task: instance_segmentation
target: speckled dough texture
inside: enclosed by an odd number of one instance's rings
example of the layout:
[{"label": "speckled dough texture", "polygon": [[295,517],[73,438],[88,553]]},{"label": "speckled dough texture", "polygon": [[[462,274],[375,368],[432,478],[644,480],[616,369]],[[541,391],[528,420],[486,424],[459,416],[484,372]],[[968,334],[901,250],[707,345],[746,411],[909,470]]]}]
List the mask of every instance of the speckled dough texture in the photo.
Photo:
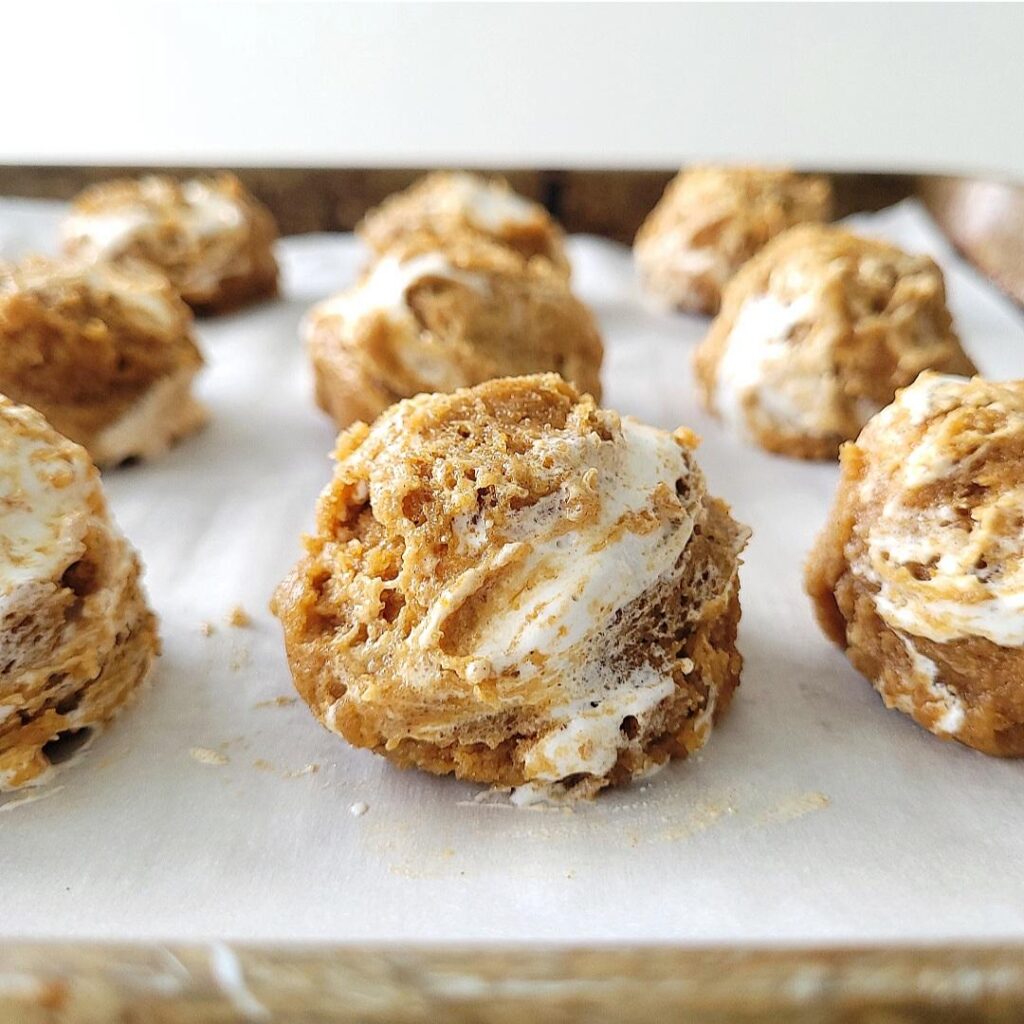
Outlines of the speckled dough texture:
[{"label": "speckled dough texture", "polygon": [[842,442],[855,438],[869,418],[890,403],[897,389],[911,384],[924,369],[971,375],[976,369],[962,348],[947,309],[943,274],[931,258],[908,254],[892,245],[853,234],[837,227],[806,224],[783,233],[747,264],[727,287],[722,310],[694,354],[695,374],[703,404],[743,436],[769,451],[809,459],[835,459]]},{"label": "speckled dough texture", "polygon": [[72,739],[82,740],[117,713],[147,677],[158,648],[156,621],[140,588],[140,560],[109,517],[98,474],[84,449],[59,436],[37,412],[0,396],[0,717],[0,792],[42,782],[60,761]]},{"label": "speckled dough texture", "polygon": [[463,172],[433,172],[404,191],[390,197],[376,209],[370,211],[356,229],[359,236],[379,256],[410,235],[426,233],[434,235],[442,244],[465,234],[480,236],[506,248],[526,261],[541,257],[563,276],[568,277],[570,269],[565,250],[563,232],[542,205],[523,198],[513,191],[504,179]]},{"label": "speckled dough texture", "polygon": [[395,244],[353,288],[314,307],[302,328],[313,366],[317,402],[342,428],[359,419],[370,421],[399,399],[430,391],[449,392],[494,378],[555,371],[600,400],[603,347],[594,317],[547,261],[524,262],[504,248],[478,236],[462,235],[439,248],[436,237],[422,234]]},{"label": "speckled dough texture", "polygon": [[725,504],[709,496],[694,457],[695,437],[684,429],[672,435],[604,410],[553,374],[495,381],[449,395],[421,396],[395,406],[370,428],[360,423],[339,437],[334,478],[320,497],[315,532],[305,540],[305,554],[273,598],[298,691],[327,728],[402,765],[532,792],[590,796],[608,784],[624,783],[701,747],[738,685],[742,660],[734,645],[740,612],[737,568],[748,531],[733,521]]},{"label": "speckled dough texture", "polygon": [[672,180],[658,204],[642,224],[634,242],[634,255],[643,288],[667,306],[690,312],[713,314],[720,308],[724,288],[740,268],[774,237],[797,223],[828,221],[832,210],[831,186],[826,178],[801,176],[784,169],[707,166],[684,170]]},{"label": "speckled dough texture", "polygon": [[173,441],[198,428],[206,419],[205,411],[191,395],[192,380],[204,364],[194,339],[191,313],[162,275],[136,263],[119,266],[36,257],[15,265],[0,265],[0,393],[39,410],[56,430],[87,448],[97,465],[112,465],[133,457],[152,458],[164,452]]},{"label": "speckled dough texture", "polygon": [[160,269],[188,304],[201,314],[218,314],[278,293],[278,268],[272,247],[279,233],[272,215],[232,174],[224,173],[180,182],[165,176],[113,180],[90,187],[78,196],[61,228],[65,252],[82,259],[97,261],[143,260]]},{"label": "speckled dough texture", "polygon": [[906,712],[929,731],[997,756],[1024,755],[1024,382],[998,383],[926,373],[869,423],[858,440],[842,448],[842,476],[833,512],[808,561],[806,582],[823,628],[881,694],[887,706]]}]

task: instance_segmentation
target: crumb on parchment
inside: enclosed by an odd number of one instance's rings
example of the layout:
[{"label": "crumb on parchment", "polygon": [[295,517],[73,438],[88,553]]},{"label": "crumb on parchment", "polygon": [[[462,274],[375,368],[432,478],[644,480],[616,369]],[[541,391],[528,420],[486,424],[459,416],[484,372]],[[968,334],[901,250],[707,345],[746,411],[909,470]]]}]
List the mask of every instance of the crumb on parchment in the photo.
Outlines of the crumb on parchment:
[{"label": "crumb on parchment", "polygon": [[241,604],[236,604],[229,612],[226,618],[227,624],[234,628],[245,628],[251,625],[252,619]]},{"label": "crumb on parchment", "polygon": [[253,708],[260,709],[274,707],[286,707],[294,705],[298,700],[296,696],[280,695],[274,698],[257,702]]},{"label": "crumb on parchment", "polygon": [[223,766],[228,764],[229,760],[227,756],[217,751],[208,748],[194,747],[189,750],[190,756],[199,763],[212,766]]}]

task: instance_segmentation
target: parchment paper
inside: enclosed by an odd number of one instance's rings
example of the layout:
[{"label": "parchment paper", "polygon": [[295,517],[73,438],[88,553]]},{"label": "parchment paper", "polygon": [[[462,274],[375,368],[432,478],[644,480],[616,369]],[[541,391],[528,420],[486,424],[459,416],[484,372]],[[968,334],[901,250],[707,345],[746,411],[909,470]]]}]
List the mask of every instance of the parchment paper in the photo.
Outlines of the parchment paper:
[{"label": "parchment paper", "polygon": [[[755,530],[742,575],[744,677],[732,710],[700,757],[572,811],[474,804],[477,787],[400,770],[324,731],[301,703],[273,703],[292,694],[278,626],[266,609],[271,590],[298,554],[299,533],[311,525],[314,499],[330,474],[331,425],[311,404],[309,375],[295,328],[309,303],[353,279],[363,256],[352,237],[319,235],[282,241],[287,299],[199,326],[209,365],[199,389],[214,413],[209,428],[156,463],[109,472],[104,478],[117,518],[146,561],[148,590],[161,619],[165,651],[150,688],[42,798],[0,812],[0,933],[10,936],[293,940],[497,940],[743,942],[839,942],[1024,937],[1024,764],[991,759],[931,736],[883,703],[817,629],[801,585],[801,563],[831,499],[838,469],[770,456],[733,439],[697,409],[688,358],[707,321],[648,310],[635,288],[627,249],[585,236],[571,239],[576,288],[599,316],[609,350],[604,376],[607,404],[667,428],[689,423],[705,438],[700,457],[713,486]],[[936,256],[948,271],[951,303],[967,348],[988,376],[1024,376],[1024,325],[1018,312],[951,253],[920,209],[907,204],[858,221],[863,229]],[[58,205],[11,201],[0,206],[0,252],[53,248]],[[237,602],[253,616],[251,628],[230,628],[223,620]]]}]

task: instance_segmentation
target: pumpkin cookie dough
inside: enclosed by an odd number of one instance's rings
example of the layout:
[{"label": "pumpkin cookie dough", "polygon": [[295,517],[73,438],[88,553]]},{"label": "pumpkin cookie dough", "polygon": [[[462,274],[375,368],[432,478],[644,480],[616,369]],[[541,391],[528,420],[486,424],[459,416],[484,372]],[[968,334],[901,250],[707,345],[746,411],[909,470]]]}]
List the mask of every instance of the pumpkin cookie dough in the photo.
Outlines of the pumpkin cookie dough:
[{"label": "pumpkin cookie dough", "polygon": [[695,374],[704,404],[742,435],[770,451],[808,459],[834,459],[842,442],[856,437],[869,418],[891,402],[897,389],[911,384],[924,369],[971,375],[976,369],[961,347],[946,305],[943,275],[929,257],[910,255],[887,243],[859,237],[837,227],[810,225],[795,228],[778,237],[744,267],[727,288],[722,310],[694,355]]},{"label": "pumpkin cookie dough", "polygon": [[57,434],[38,412],[0,397],[0,720],[0,791],[42,782],[70,751],[121,709],[148,675],[157,650],[156,623],[140,588],[140,561],[110,518],[97,472],[84,449]]},{"label": "pumpkin cookie dough", "polygon": [[925,373],[868,424],[857,441],[842,448],[842,474],[834,511],[808,562],[807,586],[826,634],[844,649],[853,665],[870,679],[888,707],[903,711],[931,732],[998,756],[1024,756],[1024,381],[998,383]]},{"label": "pumpkin cookie dough", "polygon": [[191,313],[162,275],[142,265],[83,264],[77,261],[31,258],[17,265],[0,265],[0,393],[39,410],[59,432],[87,448],[97,465],[113,465],[132,457],[151,458],[163,453],[173,441],[198,428],[206,419],[205,411],[191,395],[192,381],[204,362],[193,339]]},{"label": "pumpkin cookie dough", "polygon": [[603,347],[593,316],[545,260],[525,263],[501,247],[480,238],[461,236],[440,249],[434,236],[419,235],[397,244],[351,289],[316,306],[304,322],[303,333],[313,363],[317,401],[342,428],[358,419],[370,421],[399,399],[430,391],[452,391],[494,378],[549,371],[556,372],[599,399]]},{"label": "pumpkin cookie dough", "polygon": [[740,610],[737,568],[748,531],[733,521],[725,503],[708,495],[689,430],[670,434],[602,409],[554,374],[493,381],[449,395],[425,395],[396,404],[371,427],[361,423],[339,436],[334,477],[319,499],[315,532],[305,540],[305,554],[273,598],[297,689],[321,721],[354,745],[371,749],[402,765],[536,794],[591,796],[605,786],[626,782],[700,748],[731,700],[743,663],[735,645]]},{"label": "pumpkin cookie dough", "polygon": [[774,237],[796,224],[829,220],[832,205],[831,188],[826,178],[801,176],[791,171],[778,169],[706,166],[680,171],[638,231],[634,245],[634,255],[643,288],[665,305],[689,312],[712,314],[718,312],[725,287],[742,265]]},{"label": "pumpkin cookie dough", "polygon": [[87,261],[145,260],[164,272],[183,299],[199,313],[217,314],[278,293],[278,268],[272,248],[278,232],[271,213],[251,195],[234,175],[226,173],[179,182],[164,176],[148,176],[138,180],[120,179],[91,186],[78,196],[62,228],[65,253]]},{"label": "pumpkin cookie dough", "polygon": [[569,276],[569,263],[565,253],[563,232],[543,207],[516,194],[504,179],[468,173],[435,172],[428,175],[404,191],[391,196],[379,207],[369,212],[356,230],[364,242],[378,255],[386,253],[397,243],[414,234],[429,233],[444,243],[465,234],[479,236],[505,247],[527,261],[542,256],[564,277]]}]

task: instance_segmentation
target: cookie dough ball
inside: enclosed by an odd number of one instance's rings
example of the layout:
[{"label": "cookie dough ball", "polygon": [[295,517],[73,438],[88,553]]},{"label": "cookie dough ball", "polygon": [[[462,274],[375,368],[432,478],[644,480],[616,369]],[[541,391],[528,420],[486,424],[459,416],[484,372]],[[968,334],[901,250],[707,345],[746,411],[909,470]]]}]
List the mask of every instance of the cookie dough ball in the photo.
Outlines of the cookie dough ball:
[{"label": "cookie dough ball", "polygon": [[463,236],[441,250],[432,236],[420,236],[400,244],[379,260],[357,286],[314,307],[302,328],[313,363],[318,403],[343,427],[358,419],[370,421],[399,399],[430,391],[449,392],[494,378],[549,371],[558,373],[600,399],[600,368],[604,350],[595,322],[587,307],[572,294],[565,279],[544,260],[525,263],[506,250],[483,239]]},{"label": "cookie dough ball", "polygon": [[149,176],[138,180],[122,179],[91,186],[78,196],[62,228],[65,253],[90,261],[145,260],[162,270],[186,302],[200,313],[220,313],[277,293],[278,269],[272,248],[278,231],[271,213],[250,194],[233,174],[223,174],[178,182],[165,176]]},{"label": "cookie dough ball", "polygon": [[976,369],[962,349],[947,309],[943,275],[931,258],[907,254],[887,243],[861,238],[836,227],[809,225],[795,228],[776,239],[744,267],[727,288],[723,307],[694,356],[696,376],[705,406],[746,437],[770,451],[810,459],[834,459],[842,442],[856,437],[869,418],[890,403],[897,389],[911,384],[924,369],[971,375]]},{"label": "cookie dough ball", "polygon": [[206,419],[204,408],[191,396],[192,380],[204,362],[192,337],[192,314],[163,276],[141,264],[83,264],[77,261],[31,258],[18,265],[0,265],[0,393],[38,409],[59,432],[87,448],[97,465],[113,465],[132,457],[149,458],[164,452],[174,440],[198,428]]},{"label": "cookie dough ball", "polygon": [[871,680],[888,707],[903,711],[934,733],[994,755],[1024,756],[1024,381],[997,383],[926,373],[869,423],[858,440],[843,447],[841,480],[833,513],[808,562],[807,584],[823,628],[844,649],[854,666]]},{"label": "cookie dough ball", "polygon": [[366,216],[356,230],[364,241],[376,254],[383,254],[410,234],[431,233],[444,242],[465,234],[480,236],[508,248],[527,260],[542,256],[567,278],[569,274],[569,263],[564,250],[564,238],[561,230],[542,205],[526,199],[515,193],[504,179],[468,173],[435,172],[426,176],[409,188],[392,196]]},{"label": "cookie dough ball", "polygon": [[121,709],[147,676],[158,649],[155,620],[140,588],[140,562],[109,516],[98,473],[84,450],[56,433],[38,412],[0,397],[0,718],[0,791],[43,782],[50,770]]},{"label": "cookie dough ball", "polygon": [[827,221],[831,213],[831,188],[826,178],[800,176],[791,171],[756,168],[698,167],[679,173],[641,227],[635,239],[634,254],[643,288],[665,305],[689,312],[716,314],[726,285],[743,265],[774,237],[797,223]]},{"label": "cookie dough ball", "polygon": [[367,747],[400,764],[480,782],[587,796],[610,784],[626,782],[701,747],[739,682],[741,659],[734,644],[740,612],[737,566],[748,532],[733,521],[725,504],[709,495],[692,450],[697,440],[688,430],[670,434],[603,410],[554,374],[492,381],[451,395],[425,395],[397,404],[370,427],[360,423],[339,437],[334,478],[319,498],[316,530],[305,542],[305,555],[274,596],[297,689],[322,722],[356,746]]}]

